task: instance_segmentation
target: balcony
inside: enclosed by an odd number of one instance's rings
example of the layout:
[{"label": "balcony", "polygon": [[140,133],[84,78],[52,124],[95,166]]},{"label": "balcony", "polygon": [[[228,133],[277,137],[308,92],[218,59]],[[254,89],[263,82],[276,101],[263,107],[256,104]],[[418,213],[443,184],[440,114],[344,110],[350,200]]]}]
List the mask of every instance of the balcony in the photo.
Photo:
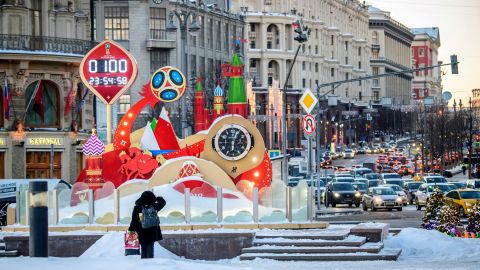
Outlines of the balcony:
[{"label": "balcony", "polygon": [[372,51],[379,51],[380,49],[380,45],[378,44],[372,44],[371,47]]},{"label": "balcony", "polygon": [[71,54],[84,55],[93,47],[97,44],[97,42],[86,40],[62,38],[41,36],[18,35],[0,34],[0,50],[24,51],[37,52],[44,52],[64,54]]},{"label": "balcony", "polygon": [[146,47],[149,49],[161,48],[162,49],[174,49],[176,46],[176,42],[175,40],[168,37],[166,30],[162,29],[150,29],[150,38],[146,43]]}]

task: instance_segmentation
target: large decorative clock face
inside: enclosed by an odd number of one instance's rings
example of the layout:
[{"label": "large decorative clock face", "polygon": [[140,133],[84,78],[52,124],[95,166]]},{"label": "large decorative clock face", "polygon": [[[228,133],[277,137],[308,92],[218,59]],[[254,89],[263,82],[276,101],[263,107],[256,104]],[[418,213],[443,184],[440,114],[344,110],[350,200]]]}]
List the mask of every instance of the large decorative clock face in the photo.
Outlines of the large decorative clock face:
[{"label": "large decorative clock face", "polygon": [[214,147],[218,154],[223,158],[227,160],[239,160],[246,156],[250,150],[252,146],[252,138],[248,131],[242,126],[234,124],[224,125],[221,129],[220,128],[214,138]]}]

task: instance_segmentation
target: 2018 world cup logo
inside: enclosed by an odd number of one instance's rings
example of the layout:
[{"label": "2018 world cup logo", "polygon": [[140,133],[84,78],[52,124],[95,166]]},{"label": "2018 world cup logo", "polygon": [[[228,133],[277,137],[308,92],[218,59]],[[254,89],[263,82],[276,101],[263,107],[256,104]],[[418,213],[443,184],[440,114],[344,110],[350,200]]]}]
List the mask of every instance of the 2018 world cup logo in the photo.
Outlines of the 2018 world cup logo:
[{"label": "2018 world cup logo", "polygon": [[156,98],[163,102],[172,102],[178,100],[185,93],[186,87],[186,81],[185,77],[182,72],[178,69],[174,67],[167,66],[161,68],[157,70],[151,78],[150,87],[152,92]]}]

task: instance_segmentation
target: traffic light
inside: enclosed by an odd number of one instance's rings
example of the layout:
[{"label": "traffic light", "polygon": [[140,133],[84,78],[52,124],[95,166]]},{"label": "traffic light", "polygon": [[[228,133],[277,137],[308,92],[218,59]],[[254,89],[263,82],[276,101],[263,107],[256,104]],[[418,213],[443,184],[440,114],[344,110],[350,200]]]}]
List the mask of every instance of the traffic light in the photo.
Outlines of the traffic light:
[{"label": "traffic light", "polygon": [[458,74],[458,66],[457,55],[452,55],[450,56],[451,60],[451,73],[454,74]]},{"label": "traffic light", "polygon": [[304,43],[304,42],[308,41],[309,36],[311,31],[312,30],[307,27],[309,26],[304,26],[302,20],[297,20],[292,24],[295,28],[295,33],[297,34],[294,39],[300,43]]}]

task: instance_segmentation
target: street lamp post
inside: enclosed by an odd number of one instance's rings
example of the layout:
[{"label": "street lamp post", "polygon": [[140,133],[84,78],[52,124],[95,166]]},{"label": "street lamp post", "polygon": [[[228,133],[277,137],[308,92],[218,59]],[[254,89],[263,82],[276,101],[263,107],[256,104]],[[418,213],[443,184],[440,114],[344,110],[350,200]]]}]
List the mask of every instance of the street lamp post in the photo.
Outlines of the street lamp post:
[{"label": "street lamp post", "polygon": [[[181,55],[182,63],[182,69],[185,73],[186,79],[187,82],[189,81],[188,62],[189,55],[188,48],[189,47],[188,43],[187,30],[193,36],[198,36],[200,28],[197,21],[197,13],[192,10],[187,11],[183,10],[181,11],[174,10],[169,13],[169,22],[166,28],[167,32],[176,32],[178,29],[174,20],[174,16],[176,16],[178,20],[180,26],[181,36],[181,43],[182,51]],[[187,111],[187,106],[185,98],[181,100],[181,109],[182,113],[181,118],[181,127],[183,139],[188,136]],[[191,15],[192,20],[188,28],[188,22]],[[189,88],[187,84],[187,93]],[[197,8],[196,4],[194,8]]]}]

